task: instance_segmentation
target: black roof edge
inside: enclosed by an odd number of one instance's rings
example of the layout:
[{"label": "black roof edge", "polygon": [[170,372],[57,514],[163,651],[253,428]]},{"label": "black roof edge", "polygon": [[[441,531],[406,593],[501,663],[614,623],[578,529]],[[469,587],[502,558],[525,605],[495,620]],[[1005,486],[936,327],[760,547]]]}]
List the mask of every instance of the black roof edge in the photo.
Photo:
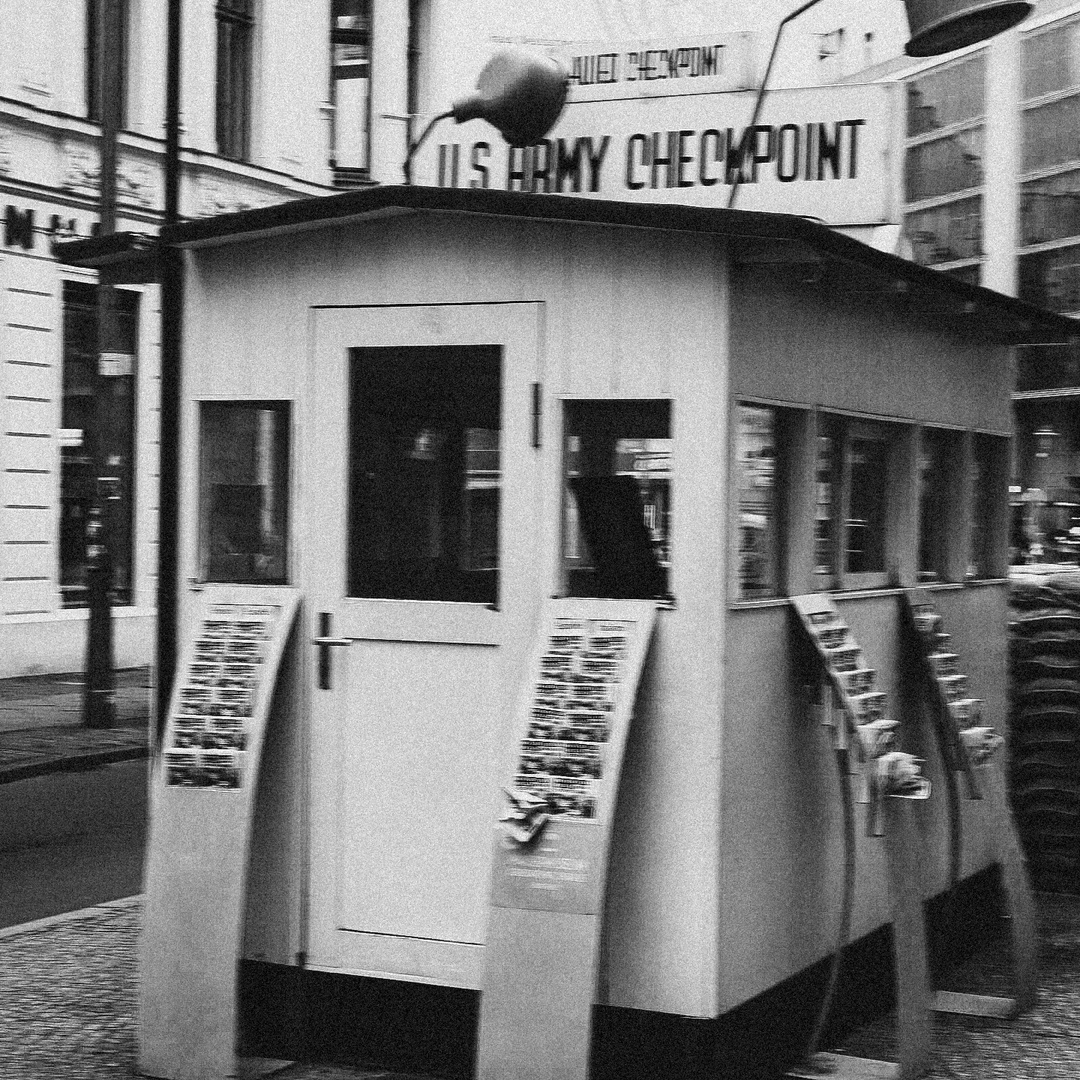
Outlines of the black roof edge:
[{"label": "black roof edge", "polygon": [[[326,196],[318,196],[164,226],[158,238],[163,246],[199,246],[282,230],[394,210],[439,211],[717,234],[734,237],[799,241],[824,255],[860,266],[879,275],[954,297],[961,310],[989,309],[1017,320],[1016,337],[1043,342],[1067,342],[1080,339],[1080,321],[956,278],[877,249],[809,218],[781,213],[588,198],[482,189],[394,185],[383,185]],[[95,243],[92,239],[57,245],[65,250]]]}]

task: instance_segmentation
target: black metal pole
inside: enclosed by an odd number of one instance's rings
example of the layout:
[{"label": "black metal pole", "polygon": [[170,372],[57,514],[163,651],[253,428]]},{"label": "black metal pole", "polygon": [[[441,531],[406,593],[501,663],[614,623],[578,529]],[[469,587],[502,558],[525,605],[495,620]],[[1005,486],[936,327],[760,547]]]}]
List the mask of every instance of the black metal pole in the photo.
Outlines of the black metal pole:
[{"label": "black metal pole", "polygon": [[[818,4],[821,0],[809,0],[801,6],[784,17],[778,25],[764,74],[756,97],[753,111],[749,126],[745,129],[752,143],[755,137],[753,130],[758,121],[774,63],[782,34],[786,24]],[[729,194],[728,209],[733,208],[742,178],[743,161],[738,161],[738,168]]]},{"label": "black metal pole", "polygon": [[[114,389],[108,366],[110,354],[118,354],[114,288],[104,273],[100,276],[97,291],[97,366],[94,375],[94,405],[92,431],[88,432],[94,476],[86,533],[88,620],[82,721],[86,727],[110,727],[114,721],[114,660],[111,597],[113,569],[113,504],[120,495],[119,461],[114,459]],[[121,116],[121,47],[123,31],[121,0],[105,0],[99,7],[99,39],[101,43],[100,93],[101,113],[99,200],[100,233],[106,236],[116,231],[117,140]]]},{"label": "black metal pole", "polygon": [[[174,248],[161,248],[161,348],[157,627],[155,660],[156,684],[156,746],[161,744],[175,673],[176,660],[178,545],[179,427],[181,368],[182,294],[183,279],[181,253]],[[181,78],[182,0],[168,0],[167,18],[165,184],[164,225],[174,224],[179,220],[179,188],[180,180],[179,135]]]}]

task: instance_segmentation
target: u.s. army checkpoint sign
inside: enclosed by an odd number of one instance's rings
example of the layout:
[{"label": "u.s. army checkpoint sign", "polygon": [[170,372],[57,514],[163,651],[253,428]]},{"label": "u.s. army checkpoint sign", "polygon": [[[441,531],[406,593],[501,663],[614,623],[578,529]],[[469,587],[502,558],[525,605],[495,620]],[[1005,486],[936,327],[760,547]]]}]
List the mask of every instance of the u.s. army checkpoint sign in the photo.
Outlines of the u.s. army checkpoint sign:
[{"label": "u.s. army checkpoint sign", "polygon": [[708,207],[727,207],[732,186],[738,184],[738,208],[808,215],[832,225],[869,225],[896,221],[897,191],[888,160],[899,136],[898,90],[894,84],[847,84],[768,91],[756,123],[751,124],[757,92],[751,87],[753,65],[741,35],[729,35],[729,40],[709,46],[698,42],[670,48],[620,47],[564,57],[572,76],[568,104],[550,136],[531,147],[511,148],[482,120],[445,128],[422,151],[414,165],[415,182],[436,186],[484,188]]}]

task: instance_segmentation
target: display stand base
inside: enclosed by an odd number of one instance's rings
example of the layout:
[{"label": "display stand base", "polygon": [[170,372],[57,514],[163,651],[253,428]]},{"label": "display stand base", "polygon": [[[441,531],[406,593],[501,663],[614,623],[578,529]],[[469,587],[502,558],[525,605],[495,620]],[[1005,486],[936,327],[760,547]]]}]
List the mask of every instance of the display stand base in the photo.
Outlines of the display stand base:
[{"label": "display stand base", "polygon": [[1036,966],[1037,944],[1033,896],[1025,869],[1023,854],[1007,802],[1004,779],[997,764],[992,762],[975,767],[979,784],[984,796],[982,803],[991,819],[988,823],[995,846],[1000,874],[1003,903],[1008,925],[1016,991],[1015,997],[939,991],[933,997],[932,1008],[938,1012],[1008,1018],[1032,1008],[1036,999]]},{"label": "display stand base", "polygon": [[827,1077],[833,1080],[901,1080],[901,1069],[897,1063],[832,1053],[821,1053],[815,1055],[812,1059],[788,1071],[785,1075],[796,1080],[822,1080]]},{"label": "display stand base", "polygon": [[237,1057],[237,1080],[262,1080],[262,1078],[271,1076],[293,1065],[295,1061],[261,1057]]},{"label": "display stand base", "polygon": [[999,1018],[1010,1018],[1015,1016],[1021,1011],[1016,998],[1000,996],[938,990],[934,995],[931,1006],[934,1011],[953,1014]]}]

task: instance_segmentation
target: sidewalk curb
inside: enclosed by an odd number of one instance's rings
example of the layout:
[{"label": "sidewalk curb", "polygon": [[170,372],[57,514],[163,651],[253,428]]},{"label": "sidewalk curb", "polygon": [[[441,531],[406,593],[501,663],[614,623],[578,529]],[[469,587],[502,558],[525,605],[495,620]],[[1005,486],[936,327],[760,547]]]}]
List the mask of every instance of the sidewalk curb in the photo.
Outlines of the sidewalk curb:
[{"label": "sidewalk curb", "polygon": [[111,913],[118,915],[142,905],[143,897],[142,893],[131,896],[104,902],[84,908],[47,917],[0,929],[0,941],[24,934],[29,934],[99,915]]},{"label": "sidewalk curb", "polygon": [[150,754],[149,745],[120,747],[90,751],[0,767],[0,784],[8,783],[61,772],[88,771],[121,762],[148,758]]}]

